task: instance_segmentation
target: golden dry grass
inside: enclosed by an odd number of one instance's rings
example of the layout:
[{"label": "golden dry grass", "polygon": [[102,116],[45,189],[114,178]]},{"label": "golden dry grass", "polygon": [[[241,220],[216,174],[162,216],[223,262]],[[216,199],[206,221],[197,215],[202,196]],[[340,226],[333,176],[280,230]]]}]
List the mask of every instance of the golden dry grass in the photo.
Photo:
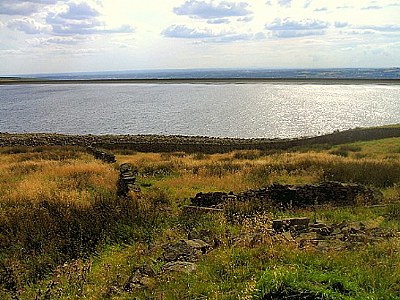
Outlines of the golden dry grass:
[{"label": "golden dry grass", "polygon": [[[50,160],[46,160],[42,158],[38,159],[36,155],[32,156],[31,160],[18,161],[22,154],[2,154],[0,157],[0,167],[2,170],[0,177],[0,202],[3,203],[32,202],[32,203],[44,200],[57,202],[59,201],[79,205],[88,205],[96,192],[106,191],[114,191],[116,185],[117,175],[117,171],[112,165],[108,165],[95,160],[89,156],[82,154],[82,159]],[[24,153],[25,158],[30,154]]]}]

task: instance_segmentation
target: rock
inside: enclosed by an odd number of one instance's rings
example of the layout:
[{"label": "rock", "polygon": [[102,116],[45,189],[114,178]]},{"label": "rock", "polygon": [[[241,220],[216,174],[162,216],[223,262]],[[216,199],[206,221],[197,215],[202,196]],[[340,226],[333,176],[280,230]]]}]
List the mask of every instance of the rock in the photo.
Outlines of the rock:
[{"label": "rock", "polygon": [[336,234],[335,237],[335,239],[343,241],[347,240],[346,239],[346,238],[344,234]]},{"label": "rock", "polygon": [[165,271],[170,271],[189,274],[194,272],[197,270],[197,266],[196,264],[192,262],[182,261],[172,261],[174,262],[169,262],[165,264],[162,268]]},{"label": "rock", "polygon": [[204,241],[209,244],[215,243],[214,242],[215,240],[214,235],[211,230],[207,230],[203,229],[198,232],[196,229],[194,229],[190,231],[188,235],[188,240],[200,240]]},{"label": "rock", "polygon": [[305,232],[307,233],[302,233],[297,236],[296,239],[296,240],[301,241],[301,240],[308,241],[317,239],[317,234],[314,232]]},{"label": "rock", "polygon": [[134,290],[134,289],[147,288],[151,287],[155,284],[155,280],[153,277],[156,275],[152,268],[146,263],[133,270],[132,274],[129,278],[125,283],[123,287],[123,291],[130,292]]},{"label": "rock", "polygon": [[[195,197],[191,199],[192,204],[196,206],[207,207],[211,207],[224,203],[228,198],[228,194],[223,192],[215,192],[205,193],[199,192],[201,193],[197,193]],[[230,199],[234,196],[233,195],[229,195],[229,199]]]},{"label": "rock", "polygon": [[317,229],[317,231],[316,231],[319,235],[326,236],[330,235],[333,231],[331,227],[325,226],[327,227],[322,227]]},{"label": "rock", "polygon": [[131,275],[124,285],[123,288],[124,291],[129,292],[133,291],[134,289],[147,288],[152,287],[155,283],[155,279],[145,274],[143,274],[138,270],[133,274]]},{"label": "rock", "polygon": [[272,224],[273,229],[277,232],[286,231],[292,228],[293,226],[296,230],[300,230],[306,228],[307,228],[310,220],[309,218],[304,217],[302,218],[291,218],[283,219],[273,220],[273,226]]},{"label": "rock", "polygon": [[327,226],[326,224],[319,221],[318,221],[315,223],[309,224],[309,227],[312,228],[318,229],[323,228]]},{"label": "rock", "polygon": [[197,250],[199,250],[204,254],[212,247],[204,241],[199,239],[193,239],[191,240],[186,240],[186,242],[188,246],[193,248]]},{"label": "rock", "polygon": [[183,239],[173,244],[167,244],[163,246],[163,251],[164,249],[163,256],[164,260],[168,262],[175,261],[179,261],[177,260],[184,261],[193,262],[198,260],[201,255],[206,253],[211,246],[205,242],[201,240],[187,240]]}]

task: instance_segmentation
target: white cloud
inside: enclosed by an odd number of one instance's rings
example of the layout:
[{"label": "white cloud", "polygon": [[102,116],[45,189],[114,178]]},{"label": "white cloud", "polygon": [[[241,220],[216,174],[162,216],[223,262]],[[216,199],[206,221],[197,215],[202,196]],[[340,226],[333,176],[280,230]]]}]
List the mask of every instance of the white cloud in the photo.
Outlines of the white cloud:
[{"label": "white cloud", "polygon": [[42,38],[35,38],[27,40],[27,43],[33,46],[37,47],[41,47],[50,45],[54,44],[61,45],[75,45],[80,44],[83,42],[90,40],[85,37],[79,36],[52,36],[54,37]]},{"label": "white cloud", "polygon": [[34,19],[26,17],[25,18],[19,19],[14,19],[10,21],[7,23],[7,27],[14,30],[18,30],[23,32],[27,34],[38,34],[46,32],[50,31],[49,30],[48,26],[46,26],[42,24],[37,22]]},{"label": "white cloud", "polygon": [[192,39],[213,38],[219,36],[218,34],[213,33],[211,29],[205,28],[201,29],[197,28],[191,28],[185,25],[172,25],[164,30],[162,33],[165,37],[176,38]]},{"label": "white cloud", "polygon": [[116,33],[131,33],[135,31],[134,28],[126,24],[116,28],[106,29],[106,23],[99,18],[100,14],[94,7],[90,6],[86,3],[69,3],[66,10],[58,13],[51,13],[46,16],[46,21],[52,28],[52,32],[57,35],[82,35]]},{"label": "white cloud", "polygon": [[251,14],[252,12],[248,10],[249,3],[244,2],[237,2],[219,1],[221,2],[212,1],[208,2],[199,0],[189,0],[180,6],[174,8],[173,12],[178,15],[186,15],[192,18],[209,19],[218,19],[227,17],[240,16],[245,16]]},{"label": "white cloud", "polygon": [[265,38],[265,35],[262,33],[240,33],[232,31],[214,31],[209,28],[192,28],[185,25],[172,25],[163,31],[162,35],[169,38],[189,39],[202,41],[203,42],[220,43],[224,43],[240,41],[259,40]]},{"label": "white cloud", "polygon": [[250,22],[255,18],[252,16],[246,16],[244,17],[238,18],[237,21],[240,22]]},{"label": "white cloud", "polygon": [[317,35],[321,35],[325,34],[325,29],[329,28],[329,23],[319,20],[305,19],[297,21],[290,18],[281,19],[277,18],[271,23],[265,25],[265,29],[270,30],[273,36],[279,38],[286,38],[301,37]]},{"label": "white cloud", "polygon": [[364,7],[360,8],[363,10],[378,10],[384,8],[381,6],[376,5],[373,5]]},{"label": "white cloud", "polygon": [[303,7],[306,8],[307,8],[311,5],[312,1],[313,0],[306,0],[304,3]]},{"label": "white cloud", "polygon": [[286,30],[284,31],[291,30],[310,30],[325,29],[330,25],[327,22],[319,20],[305,19],[297,21],[290,18],[280,19],[281,18],[277,18],[270,24],[266,24],[266,29],[273,30],[273,31]]},{"label": "white cloud", "polygon": [[400,25],[370,25],[366,26],[363,26],[357,27],[361,29],[371,30],[379,32],[390,33],[400,33]]},{"label": "white cloud", "polygon": [[328,8],[326,7],[322,7],[314,9],[315,12],[323,12],[328,11]]},{"label": "white cloud", "polygon": [[292,0],[278,0],[278,4],[281,6],[288,7],[290,7],[292,3]]},{"label": "white cloud", "polygon": [[230,20],[227,18],[222,18],[220,19],[211,19],[207,20],[207,23],[210,24],[226,24],[230,23]]},{"label": "white cloud", "polygon": [[338,28],[343,28],[348,26],[349,24],[346,22],[344,22],[336,21],[334,24],[335,27]]},{"label": "white cloud", "polygon": [[39,11],[42,6],[50,4],[55,4],[60,0],[42,0],[44,1],[36,0],[0,0],[0,15],[25,15],[23,16],[31,15]]}]

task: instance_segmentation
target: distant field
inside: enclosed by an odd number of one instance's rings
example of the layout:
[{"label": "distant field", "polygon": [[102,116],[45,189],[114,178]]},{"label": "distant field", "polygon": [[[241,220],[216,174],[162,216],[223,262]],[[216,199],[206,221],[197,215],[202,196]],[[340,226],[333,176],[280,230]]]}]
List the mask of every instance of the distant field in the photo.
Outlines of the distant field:
[{"label": "distant field", "polygon": [[[310,297],[305,299],[400,299],[400,137],[364,138],[366,130],[340,136],[345,138],[357,136],[358,142],[301,144],[287,149],[274,148],[221,151],[172,151],[142,152],[135,148],[112,146],[117,162],[109,165],[96,159],[86,151],[85,144],[52,145],[52,134],[46,137],[47,143],[41,143],[43,137],[39,135],[0,135],[0,202],[0,299],[164,299],[282,299],[286,297]],[[274,183],[299,185],[323,182],[327,180],[365,185],[382,193],[383,197],[377,206],[334,207],[330,206],[283,210],[269,206],[256,206],[251,201],[228,203],[215,213],[187,213],[185,207],[198,192],[232,191],[236,193],[267,186]],[[283,217],[306,217],[324,224],[348,224],[338,234],[343,236],[341,250],[322,242],[305,244],[288,233],[274,233],[271,220]],[[194,271],[167,271],[168,264],[165,260],[165,247],[189,236],[199,238],[210,246],[193,263]],[[136,189],[126,199],[115,196],[120,163],[130,162],[137,172]],[[376,134],[387,132],[379,128]]]}]

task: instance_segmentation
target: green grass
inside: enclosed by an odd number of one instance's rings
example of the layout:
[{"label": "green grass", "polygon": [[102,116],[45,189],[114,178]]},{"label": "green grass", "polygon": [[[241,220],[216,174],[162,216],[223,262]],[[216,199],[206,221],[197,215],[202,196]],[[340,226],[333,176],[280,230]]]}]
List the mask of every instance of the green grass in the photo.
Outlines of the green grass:
[{"label": "green grass", "polygon": [[310,253],[304,252],[298,253],[285,251],[281,260],[277,265],[268,267],[257,283],[254,295],[254,299],[279,299],[289,295],[294,295],[303,293],[313,295],[319,299],[399,299],[400,287],[400,272],[399,268],[400,258],[398,254],[399,246],[398,242],[385,242],[379,245],[368,246],[363,249],[361,258],[359,251],[347,251],[339,253]]}]

